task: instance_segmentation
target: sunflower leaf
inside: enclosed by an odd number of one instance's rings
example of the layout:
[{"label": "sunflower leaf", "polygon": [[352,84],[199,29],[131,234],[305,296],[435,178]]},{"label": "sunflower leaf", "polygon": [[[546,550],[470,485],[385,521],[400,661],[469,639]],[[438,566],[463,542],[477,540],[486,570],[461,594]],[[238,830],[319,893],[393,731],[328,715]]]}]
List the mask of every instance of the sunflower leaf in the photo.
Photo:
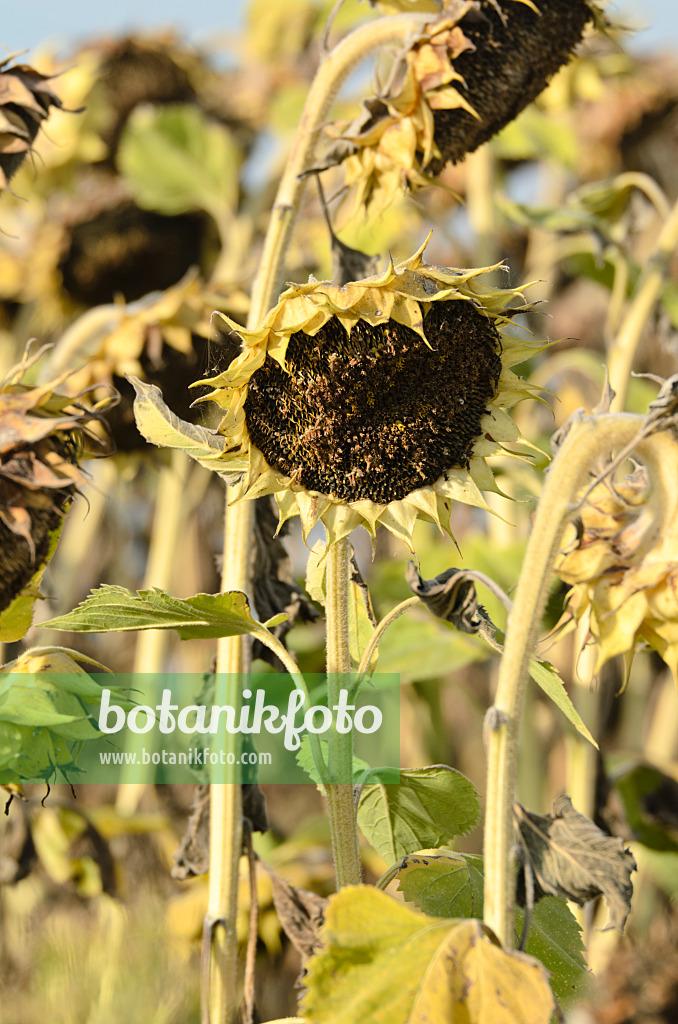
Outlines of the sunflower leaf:
[{"label": "sunflower leaf", "polygon": [[210,120],[197,106],[175,104],[157,108],[141,105],[132,112],[122,136],[118,153],[118,162],[122,174],[139,206],[173,216],[201,208],[214,215],[233,209],[238,193],[237,176],[242,154],[229,130],[223,125]]},{"label": "sunflower leaf", "polygon": [[[399,889],[407,901],[413,903],[425,913],[438,917],[483,917],[483,857],[462,854],[447,850],[423,850],[405,857],[395,877],[400,881]],[[550,896],[539,899],[531,918],[525,951],[540,960],[551,973],[551,987],[559,1002],[566,1003],[585,994],[588,976],[582,952],[583,946],[579,925],[564,901]],[[516,924],[518,935],[522,932],[525,911],[518,908]]]},{"label": "sunflower leaf", "polygon": [[273,891],[273,901],[282,929],[305,961],[319,946],[318,934],[323,922],[327,899],[313,892],[293,885],[270,868],[267,868]]},{"label": "sunflower leaf", "polygon": [[104,585],[91,593],[75,610],[44,625],[49,628],[84,633],[140,630],[147,629],[175,629],[182,640],[212,638],[248,634],[261,636],[267,633],[263,625],[255,621],[251,614],[247,595],[238,591],[215,595],[201,594],[184,600],[176,598],[162,590],[155,588],[134,593],[122,587]]},{"label": "sunflower leaf", "polygon": [[566,717],[579,733],[597,749],[597,743],[579,715],[566,690],[563,682],[553,665],[544,660],[531,659],[528,670],[531,677]]},{"label": "sunflower leaf", "polygon": [[[80,660],[91,663],[96,669],[107,672],[103,666],[74,651],[60,648],[35,648],[25,652],[16,660],[4,666],[0,678],[0,784],[52,779],[78,773],[77,758],[83,742],[101,738],[95,723],[96,712],[100,704],[103,686],[80,667]],[[115,684],[111,688],[123,705],[130,706],[122,691]]]},{"label": "sunflower leaf", "polygon": [[[322,778],[314,757],[309,734],[301,736],[300,746],[296,756],[297,764],[315,784],[322,787]],[[354,783],[364,776],[366,771],[370,771],[370,765],[353,753],[352,758],[352,774]],[[320,738],[319,743],[325,762],[327,762],[327,740]]]},{"label": "sunflower leaf", "polygon": [[406,901],[413,903],[425,913],[440,917],[471,917],[482,918],[484,877],[482,857],[457,853],[446,849],[423,850],[405,856],[395,876],[400,883],[398,891],[402,892]]},{"label": "sunflower leaf", "polygon": [[165,403],[160,390],[157,386],[145,383],[128,373],[127,378],[135,389],[134,413],[138,429],[146,440],[160,447],[167,447],[181,450],[211,472],[215,472],[228,483],[234,483],[246,466],[235,467],[231,461],[227,466],[221,459],[225,446],[225,439],[207,428],[186,422],[174,414]]},{"label": "sunflower leaf", "polygon": [[423,1024],[427,1021],[462,1020],[475,1024],[548,1024],[555,1005],[543,966],[531,957],[518,953],[507,953],[494,943],[480,921],[432,918],[418,913],[371,886],[346,887],[329,899],[321,932],[322,948],[307,962],[306,991],[302,1004],[304,1015],[318,1024],[380,1024]]},{"label": "sunflower leaf", "polygon": [[633,888],[630,875],[637,868],[633,855],[623,847],[621,839],[607,835],[586,817],[574,810],[568,796],[560,796],[554,801],[552,814],[543,816],[528,811],[519,804],[514,806],[514,818],[517,837],[525,865],[529,867],[534,880],[536,898],[545,893],[570,900],[582,905],[602,894],[607,902],[611,926],[622,929],[629,911]]},{"label": "sunflower leaf", "polygon": [[42,579],[47,564],[55,552],[64,522],[62,518],[55,529],[51,532],[47,552],[44,558],[27,584],[11,602],[7,607],[0,612],[0,643],[8,643],[17,641],[22,639],[28,631],[32,623],[35,602],[40,598],[39,585]]},{"label": "sunflower leaf", "polygon": [[358,824],[370,843],[388,864],[396,862],[407,854],[423,848],[437,847],[452,841],[456,836],[465,835],[476,825],[480,814],[479,802],[474,786],[459,772],[442,764],[419,769],[400,771],[400,783],[395,785],[382,783],[366,785],[362,790],[358,807]]}]

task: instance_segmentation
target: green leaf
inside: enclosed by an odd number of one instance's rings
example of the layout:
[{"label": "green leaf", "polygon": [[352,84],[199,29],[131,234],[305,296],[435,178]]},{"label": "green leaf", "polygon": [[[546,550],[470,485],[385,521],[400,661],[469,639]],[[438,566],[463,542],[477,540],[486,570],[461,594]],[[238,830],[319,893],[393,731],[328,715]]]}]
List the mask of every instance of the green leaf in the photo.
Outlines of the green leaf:
[{"label": "green leaf", "polygon": [[49,680],[22,674],[8,676],[7,681],[2,683],[0,694],[0,722],[27,727],[49,727],[52,732],[68,739],[94,739],[98,734],[80,700]]},{"label": "green leaf", "polygon": [[[0,783],[14,783],[27,780],[54,779],[59,770],[64,777],[77,772],[77,757],[83,742],[101,737],[95,719],[103,687],[79,667],[73,656],[92,661],[85,656],[58,648],[36,648],[26,652],[15,662],[0,675]],[[121,704],[128,706],[129,701],[118,695]],[[118,686],[111,686],[113,693],[122,694]]]},{"label": "green leaf", "polygon": [[[551,987],[559,1002],[564,1005],[584,997],[588,988],[590,978],[583,953],[584,947],[579,924],[564,900],[549,896],[541,899],[535,907],[530,925],[525,951],[539,960],[551,974]],[[525,912],[519,909],[517,913],[517,929],[522,931]]]},{"label": "green leaf", "polygon": [[[424,912],[437,917],[483,917],[484,860],[479,856],[458,854],[448,850],[423,850],[405,858],[396,875],[400,882],[399,888],[408,902],[412,902]],[[585,994],[588,978],[580,927],[564,900],[544,896],[535,907],[529,929],[526,952],[540,960],[551,973],[551,986],[560,1003],[566,1003]],[[525,911],[518,909],[516,919],[518,934],[522,932]]]},{"label": "green leaf", "polygon": [[481,921],[434,918],[415,912],[372,886],[346,887],[330,898],[321,932],[322,948],[307,963],[306,992],[301,1005],[305,1017],[317,1024],[428,1024],[457,1021],[467,1024],[548,1024],[555,1004],[541,963],[524,954],[506,952],[493,942]]},{"label": "green leaf", "polygon": [[385,674],[399,673],[402,683],[421,681],[443,677],[473,662],[485,660],[491,656],[491,650],[485,642],[472,636],[460,633],[449,626],[437,621],[424,609],[421,614],[416,610],[397,621],[396,625],[386,630],[379,644],[379,672]]},{"label": "green leaf", "polygon": [[[308,733],[301,736],[300,747],[296,755],[296,761],[299,766],[316,785],[321,785],[322,781],[312,753],[310,737]],[[370,768],[369,764],[354,754],[352,758],[353,777],[356,781]],[[326,764],[328,759],[328,743],[326,739],[319,738],[318,743]]]},{"label": "green leaf", "polygon": [[127,378],[135,389],[134,414],[139,431],[146,440],[158,446],[181,450],[208,470],[216,473],[229,484],[234,483],[247,467],[245,462],[239,463],[224,461],[225,438],[204,427],[186,422],[174,414],[163,400],[162,393],[157,386],[145,383],[128,373]]},{"label": "green leaf", "polygon": [[442,764],[419,769],[401,771],[399,784],[374,784],[363,787],[358,807],[358,824],[370,843],[388,864],[396,862],[406,855],[420,849],[445,845],[458,836],[465,835],[477,824],[480,814],[479,802],[474,786],[459,772]]},{"label": "green leaf", "polygon": [[564,684],[553,665],[546,661],[539,661],[532,659],[529,665],[529,673],[532,679],[539,685],[542,690],[562,712],[579,733],[597,749],[598,745],[574,706],[565,688]]},{"label": "green leaf", "polygon": [[517,223],[526,226],[538,227],[558,233],[590,232],[604,240],[621,243],[626,230],[623,219],[635,186],[625,174],[602,184],[584,185],[569,195],[565,203],[555,207],[538,208],[516,203],[504,197],[500,199],[499,204],[505,214]]},{"label": "green leaf", "polygon": [[138,106],[129,117],[122,136],[118,153],[118,167],[137,203],[144,208],[171,215],[202,209],[219,219],[235,208],[238,196],[238,173],[243,155],[228,128],[208,118],[197,106],[178,104],[160,107]]},{"label": "green leaf", "polygon": [[399,888],[408,902],[415,903],[423,912],[439,917],[471,917],[482,918],[484,877],[482,857],[461,854],[443,849],[420,850],[405,857],[395,876],[400,882]]},{"label": "green leaf", "polygon": [[157,588],[134,593],[122,587],[104,585],[91,593],[74,611],[45,623],[45,628],[84,633],[140,630],[145,629],[175,629],[181,640],[214,638],[247,634],[265,635],[267,630],[251,616],[249,602],[245,594],[237,591],[215,595],[201,594],[182,601]]},{"label": "green leaf", "polygon": [[57,771],[61,771],[65,777],[77,770],[72,744],[48,728],[37,728],[0,722],[0,784],[15,784],[24,780],[53,779]]}]

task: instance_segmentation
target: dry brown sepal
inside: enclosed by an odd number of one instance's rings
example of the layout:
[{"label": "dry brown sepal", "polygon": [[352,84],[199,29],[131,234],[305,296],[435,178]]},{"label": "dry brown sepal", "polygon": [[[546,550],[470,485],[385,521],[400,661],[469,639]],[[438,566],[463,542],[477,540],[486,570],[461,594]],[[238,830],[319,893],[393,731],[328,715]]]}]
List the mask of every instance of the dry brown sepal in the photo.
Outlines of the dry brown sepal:
[{"label": "dry brown sepal", "polygon": [[586,621],[597,647],[596,672],[615,655],[624,655],[627,679],[637,642],[644,641],[657,651],[668,665],[678,684],[678,490],[675,467],[678,463],[678,440],[670,429],[648,437],[633,455],[640,461],[633,473],[622,480],[604,478],[589,493],[581,509],[577,539],[563,550],[555,568],[561,579],[573,586],[566,601],[575,621]]},{"label": "dry brown sepal", "polygon": [[51,540],[71,500],[85,479],[79,464],[80,459],[89,455],[106,454],[106,444],[88,425],[99,418],[102,408],[111,404],[110,396],[92,410],[83,409],[77,398],[59,393],[67,374],[39,387],[28,386],[22,380],[43,352],[27,352],[21,362],[12,369],[0,386],[0,611],[7,608],[50,555]]},{"label": "dry brown sepal", "polygon": [[11,65],[11,56],[0,63],[0,191],[9,189],[9,181],[29,152],[42,124],[48,117],[52,106],[62,110],[62,102],[50,85],[53,76],[44,76],[29,65]]},{"label": "dry brown sepal", "polygon": [[354,120],[331,124],[325,130],[333,140],[323,166],[345,163],[345,183],[350,191],[339,216],[340,226],[368,210],[371,218],[387,207],[404,186],[414,187],[428,184],[448,162],[457,163],[500,130],[544,89],[552,75],[569,60],[589,22],[599,10],[590,0],[447,0],[440,5],[440,12],[394,61],[387,81],[363,105],[363,112]]}]

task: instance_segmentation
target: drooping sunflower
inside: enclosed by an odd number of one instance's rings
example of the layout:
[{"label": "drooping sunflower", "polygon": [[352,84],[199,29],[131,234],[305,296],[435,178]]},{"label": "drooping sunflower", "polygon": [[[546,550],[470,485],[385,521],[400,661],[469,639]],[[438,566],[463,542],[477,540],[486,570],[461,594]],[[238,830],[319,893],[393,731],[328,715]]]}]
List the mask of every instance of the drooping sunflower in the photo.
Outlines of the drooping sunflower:
[{"label": "drooping sunflower", "polygon": [[326,134],[333,140],[326,153],[324,167],[343,162],[347,192],[338,219],[340,227],[369,208],[372,217],[387,207],[404,186],[415,188],[429,183],[448,162],[457,163],[497,133],[539,95],[552,77],[570,59],[589,22],[600,17],[599,5],[593,0],[446,0],[405,3],[390,0],[382,6],[398,9],[432,11],[432,19],[395,58],[388,77],[363,104],[362,112],[352,121],[339,121],[326,126]]},{"label": "drooping sunflower", "polygon": [[485,270],[453,270],[423,263],[424,244],[412,257],[378,275],[341,286],[315,280],[288,288],[257,330],[245,330],[220,314],[214,314],[215,327],[242,338],[242,351],[220,376],[202,382],[213,390],[201,400],[213,400],[226,411],[218,430],[226,439],[225,460],[238,468],[245,464],[236,498],[251,498],[274,493],[282,522],[298,513],[305,537],[318,521],[325,523],[330,544],[362,524],[373,534],[380,523],[410,546],[416,518],[423,518],[448,530],[452,501],[488,508],[480,490],[499,490],[485,458],[507,452],[506,445],[525,441],[506,410],[535,391],[509,369],[535,352],[536,344],[518,340],[505,330],[512,316],[527,306],[519,290],[485,288],[479,280]]},{"label": "drooping sunflower", "polygon": [[643,641],[658,652],[670,669],[678,686],[678,491],[675,468],[678,460],[678,441],[673,431],[661,431],[642,443],[633,454],[637,466],[630,475],[621,479],[605,478],[590,491],[581,507],[579,528],[574,539],[565,544],[556,564],[556,573],[572,587],[567,598],[567,607],[575,622],[585,621],[596,645],[597,653],[596,672],[613,657],[623,655],[627,681],[637,644]]},{"label": "drooping sunflower", "polygon": [[[114,401],[110,393],[91,410],[84,409],[77,396],[60,393],[68,373],[40,386],[29,386],[23,380],[45,350],[34,352],[28,349],[23,358],[0,383],[0,634],[4,640],[15,640],[24,634],[12,635],[16,620],[2,619],[2,613],[28,589],[34,600],[38,593],[32,582],[52,555],[61,523],[72,500],[85,480],[79,461],[84,457],[108,454],[108,441],[100,422],[98,434],[92,428],[93,421],[101,421],[101,412]],[[29,626],[31,601],[26,602]]]},{"label": "drooping sunflower", "polygon": [[31,150],[42,124],[49,116],[51,108],[62,108],[61,101],[50,85],[51,76],[44,75],[27,65],[11,65],[12,56],[0,61],[0,191],[8,190],[10,180]]}]

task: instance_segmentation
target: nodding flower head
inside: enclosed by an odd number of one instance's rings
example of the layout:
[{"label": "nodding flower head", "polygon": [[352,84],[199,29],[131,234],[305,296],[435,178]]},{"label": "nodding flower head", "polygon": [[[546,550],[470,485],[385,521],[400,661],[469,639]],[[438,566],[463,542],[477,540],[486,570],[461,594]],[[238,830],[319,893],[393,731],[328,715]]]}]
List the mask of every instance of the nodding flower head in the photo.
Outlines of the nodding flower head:
[{"label": "nodding flower head", "polygon": [[457,163],[499,131],[544,89],[552,75],[569,60],[589,21],[599,12],[592,0],[441,0],[440,4],[395,3],[399,9],[440,11],[395,59],[388,78],[365,103],[357,119],[328,125],[326,131],[332,140],[325,158],[326,167],[344,161],[348,194],[338,216],[340,225],[369,211],[374,216],[392,202],[404,185],[414,187],[430,183],[447,162]]},{"label": "nodding flower head", "polygon": [[423,246],[414,256],[378,275],[342,286],[316,281],[288,288],[257,330],[245,330],[216,313],[216,325],[242,338],[242,352],[220,376],[203,382],[213,389],[205,398],[217,402],[225,411],[219,430],[229,441],[224,459],[245,470],[241,478],[239,498],[274,493],[282,520],[300,514],[305,536],[318,521],[325,523],[330,543],[362,524],[373,534],[379,522],[411,546],[414,522],[421,517],[448,529],[452,501],[487,508],[481,490],[498,490],[486,457],[506,452],[505,445],[524,440],[505,410],[533,392],[509,367],[535,353],[535,345],[518,341],[504,330],[512,315],[526,306],[518,291],[484,288],[479,280],[484,270],[450,270],[423,263]]},{"label": "nodding flower head", "polygon": [[575,620],[587,623],[597,647],[597,670],[615,655],[623,655],[626,665],[626,679],[638,643],[643,641],[658,652],[670,668],[678,685],[678,474],[678,440],[672,430],[664,430],[647,438],[634,452],[636,469],[624,479],[605,478],[592,489],[581,508],[578,535],[561,551],[556,570],[561,579],[572,585],[567,601]]}]

